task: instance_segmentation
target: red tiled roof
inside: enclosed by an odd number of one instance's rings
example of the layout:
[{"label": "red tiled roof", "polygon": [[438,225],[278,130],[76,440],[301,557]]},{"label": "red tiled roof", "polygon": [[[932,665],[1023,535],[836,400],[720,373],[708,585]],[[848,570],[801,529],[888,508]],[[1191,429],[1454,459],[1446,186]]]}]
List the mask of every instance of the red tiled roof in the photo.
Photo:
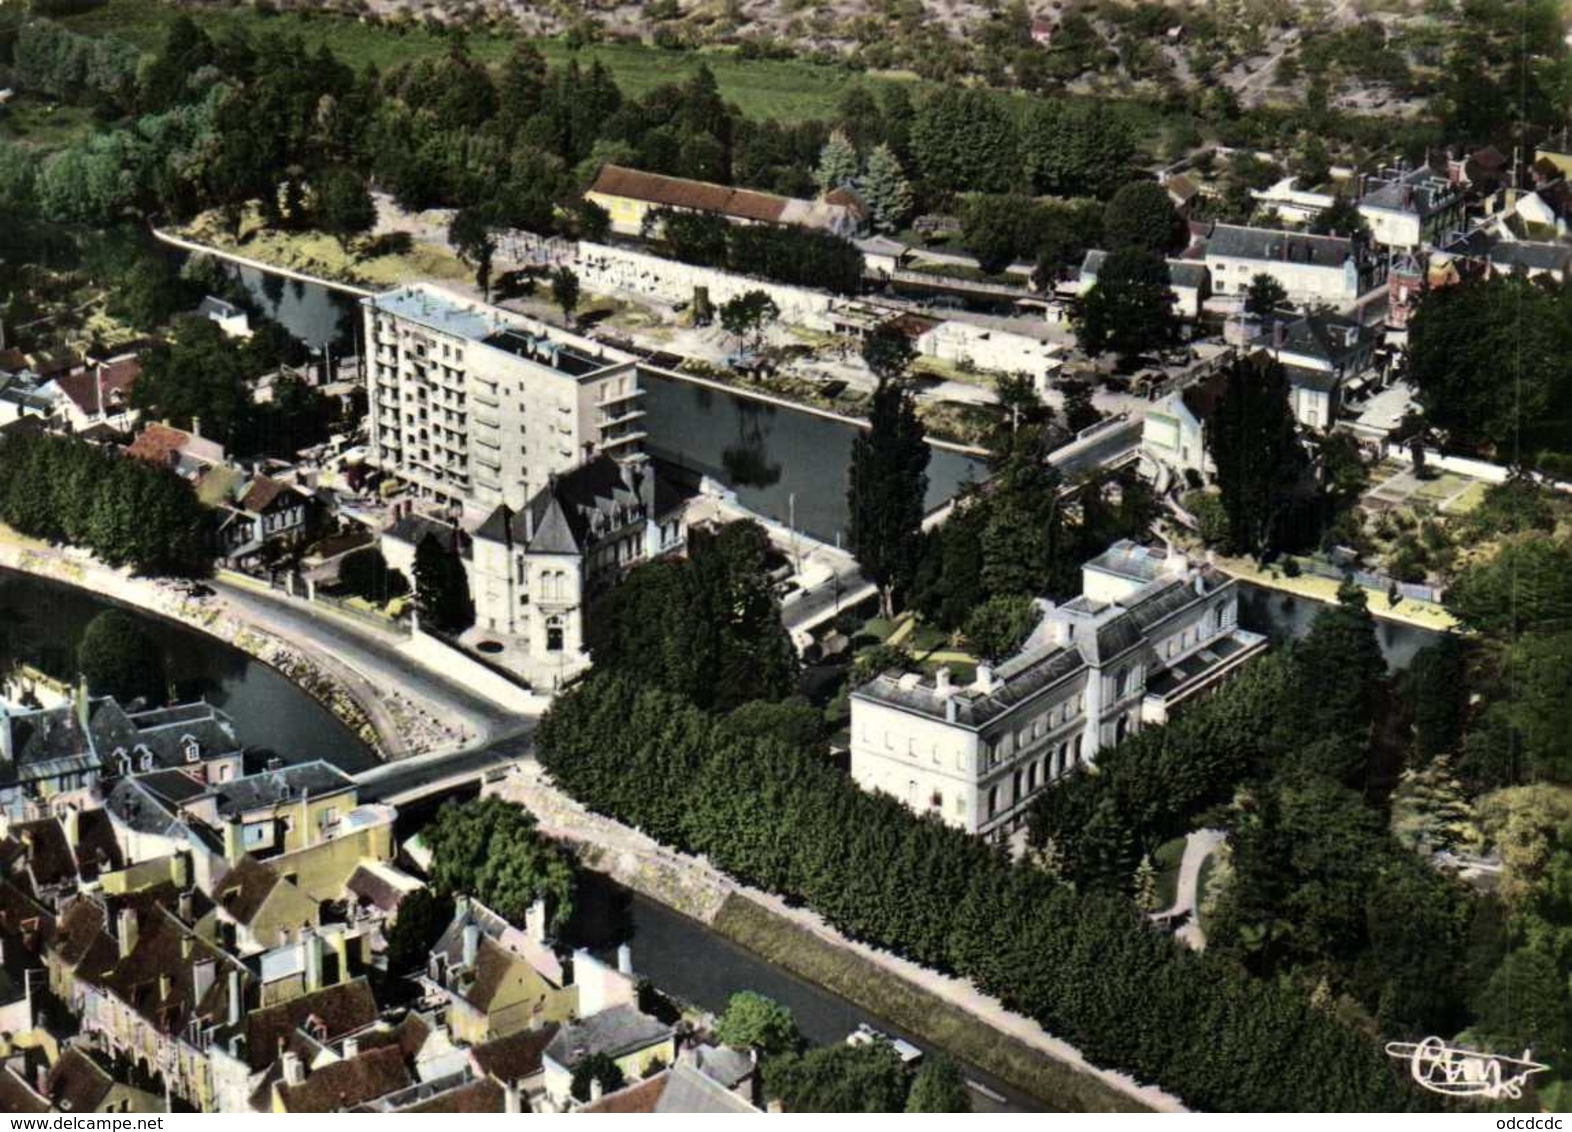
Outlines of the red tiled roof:
[{"label": "red tiled roof", "polygon": [[126,455],[164,465],[170,464],[172,457],[192,440],[191,433],[160,423],[155,423],[146,427],[128,448]]},{"label": "red tiled roof", "polygon": [[278,1084],[277,1091],[285,1112],[331,1112],[352,1108],[413,1084],[400,1050],[394,1046],[386,1046],[316,1069],[299,1085]]},{"label": "red tiled roof", "polygon": [[552,1024],[536,1030],[526,1030],[473,1047],[471,1056],[479,1071],[505,1084],[516,1083],[541,1071],[543,1067],[543,1052],[557,1032],[559,1026]]},{"label": "red tiled roof", "polygon": [[608,1095],[587,1105],[579,1111],[586,1113],[638,1113],[648,1114],[656,1112],[656,1106],[665,1090],[668,1078],[667,1074],[662,1073]]},{"label": "red tiled roof", "polygon": [[49,1102],[33,1090],[26,1082],[7,1066],[0,1066],[0,1111],[15,1114],[32,1114],[45,1113],[50,1110]]},{"label": "red tiled roof", "polygon": [[504,1111],[504,1093],[502,1087],[490,1080],[480,1079],[448,1090],[415,1105],[395,1110],[400,1113],[456,1114],[461,1113],[500,1113]]},{"label": "red tiled roof", "polygon": [[95,1112],[113,1089],[114,1081],[108,1071],[89,1055],[74,1047],[65,1050],[50,1071],[45,1086],[50,1100],[57,1109],[64,1113]]},{"label": "red tiled roof", "polygon": [[321,1041],[331,1041],[372,1024],[377,1018],[378,1008],[368,982],[362,977],[347,983],[337,984],[283,1003],[251,1012],[246,1019],[246,1049],[251,1068],[257,1070],[269,1064],[277,1055],[280,1041],[309,1022],[320,1026]]},{"label": "red tiled roof", "polygon": [[664,176],[608,164],[602,167],[588,192],[637,200],[661,206],[726,215],[753,221],[778,222],[791,199],[781,196],[694,180]]},{"label": "red tiled roof", "polygon": [[240,502],[241,508],[254,514],[263,512],[281,495],[290,490],[288,486],[266,476],[257,476],[250,484]]},{"label": "red tiled roof", "polygon": [[56,382],[64,394],[84,413],[92,415],[107,411],[112,412],[119,411],[128,401],[131,389],[141,372],[140,362],[135,359],[126,359],[121,361],[91,366],[80,372],[59,377]]}]

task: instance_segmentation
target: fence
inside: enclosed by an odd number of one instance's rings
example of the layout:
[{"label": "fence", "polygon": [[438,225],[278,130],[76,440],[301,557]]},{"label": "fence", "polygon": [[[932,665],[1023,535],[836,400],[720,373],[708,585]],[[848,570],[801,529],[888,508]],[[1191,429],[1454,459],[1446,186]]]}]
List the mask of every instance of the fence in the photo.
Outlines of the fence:
[{"label": "fence", "polygon": [[1340,582],[1347,579],[1364,588],[1390,594],[1394,589],[1405,598],[1437,604],[1442,604],[1446,592],[1444,588],[1427,584],[1402,582],[1385,574],[1340,567],[1319,560],[1293,557],[1292,561],[1305,573]]}]

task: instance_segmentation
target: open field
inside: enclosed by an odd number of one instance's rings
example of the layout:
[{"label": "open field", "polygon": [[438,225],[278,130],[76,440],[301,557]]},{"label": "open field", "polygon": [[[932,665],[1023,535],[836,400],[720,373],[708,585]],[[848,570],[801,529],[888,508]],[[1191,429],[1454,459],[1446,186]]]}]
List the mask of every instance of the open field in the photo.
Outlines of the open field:
[{"label": "open field", "polygon": [[[794,60],[745,60],[723,49],[700,52],[679,52],[637,44],[605,43],[586,46],[576,53],[582,66],[597,59],[611,71],[623,93],[636,96],[662,84],[679,81],[704,62],[713,71],[722,94],[751,117],[796,121],[832,114],[845,89],[860,82],[883,83],[910,81],[887,77],[866,78],[846,69]],[[361,70],[371,64],[384,71],[401,63],[450,49],[450,38],[421,28],[394,29],[330,15],[308,16],[296,13],[265,16],[250,8],[192,11],[193,18],[212,34],[241,29],[254,35],[268,31],[300,35],[310,43],[327,45],[341,60]],[[115,35],[148,51],[162,41],[171,9],[155,0],[111,0],[101,7],[60,21],[82,33]],[[474,58],[498,64],[512,51],[514,37],[473,32],[467,41]],[[534,43],[551,65],[563,64],[574,54],[561,39],[535,39]]]},{"label": "open field", "polygon": [[922,989],[852,953],[831,946],[808,931],[777,916],[753,901],[731,894],[711,927],[749,950],[815,984],[825,988],[1036,1097],[1055,1111],[1122,1112],[1146,1111],[1133,1100],[1111,1090],[1097,1080],[1006,1035]]}]

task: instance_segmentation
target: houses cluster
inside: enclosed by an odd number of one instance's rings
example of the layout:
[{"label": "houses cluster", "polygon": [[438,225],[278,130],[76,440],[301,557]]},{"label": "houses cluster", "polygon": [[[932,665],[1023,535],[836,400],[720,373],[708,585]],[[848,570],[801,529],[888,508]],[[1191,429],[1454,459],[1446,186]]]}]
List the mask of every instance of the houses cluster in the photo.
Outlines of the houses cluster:
[{"label": "houses cluster", "polygon": [[[520,926],[463,897],[417,970],[388,972],[387,950],[404,902],[424,885],[394,839],[395,808],[363,800],[354,779],[325,762],[251,764],[226,715],[205,703],[129,711],[111,699],[82,697],[51,709],[6,708],[0,724],[0,1102],[11,1113],[294,1112],[755,1111],[755,1059],[645,1012],[626,946],[611,960],[558,948],[546,934],[546,906],[537,902]],[[585,1062],[614,1063],[625,1087],[580,1080]]]}]

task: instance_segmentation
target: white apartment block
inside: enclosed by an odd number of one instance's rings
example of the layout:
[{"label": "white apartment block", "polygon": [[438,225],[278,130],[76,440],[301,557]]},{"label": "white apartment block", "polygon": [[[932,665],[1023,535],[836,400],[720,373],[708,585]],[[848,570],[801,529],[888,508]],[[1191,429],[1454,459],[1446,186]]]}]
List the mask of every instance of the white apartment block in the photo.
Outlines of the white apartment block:
[{"label": "white apartment block", "polygon": [[521,509],[556,475],[602,453],[621,460],[639,453],[643,441],[641,388],[633,359],[576,336],[428,284],[416,284],[364,299],[372,463],[410,483],[423,501],[462,510],[467,520],[478,521],[500,505]]},{"label": "white apartment block", "polygon": [[1207,693],[1266,647],[1265,637],[1238,628],[1235,581],[1209,566],[1194,566],[1183,556],[1121,542],[1083,567],[1083,594],[1057,607],[1046,606],[1043,620],[1019,654],[994,669],[980,665],[974,683],[957,686],[942,668],[932,680],[916,674],[885,673],[851,694],[851,774],[861,787],[893,794],[917,813],[930,813],[969,832],[1000,839],[1021,825],[1033,796],[1146,725],[1164,723],[1181,705]]}]

